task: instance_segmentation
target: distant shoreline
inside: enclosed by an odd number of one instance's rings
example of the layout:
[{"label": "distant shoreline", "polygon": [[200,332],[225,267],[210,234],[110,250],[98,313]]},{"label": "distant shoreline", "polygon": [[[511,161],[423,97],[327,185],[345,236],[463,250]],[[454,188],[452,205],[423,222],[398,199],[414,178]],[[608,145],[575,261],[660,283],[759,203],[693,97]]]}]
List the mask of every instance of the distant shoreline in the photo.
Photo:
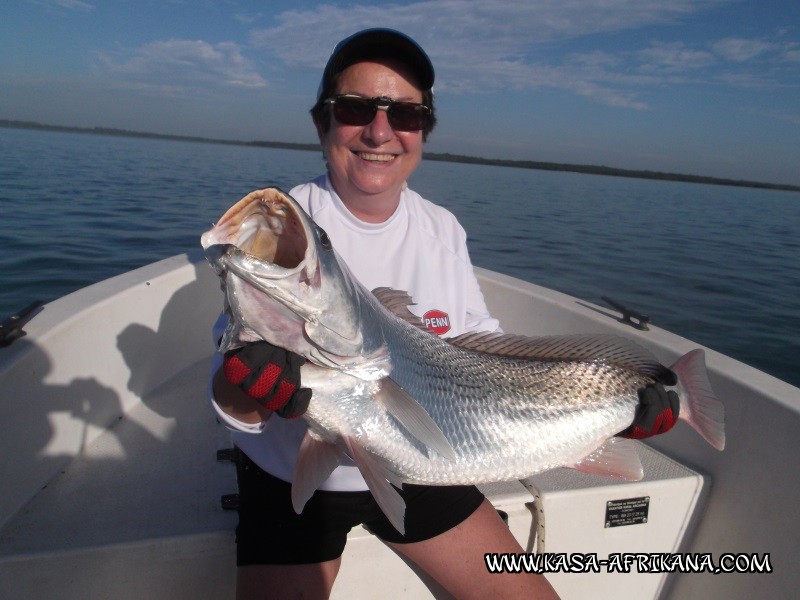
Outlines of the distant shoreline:
[{"label": "distant shoreline", "polygon": [[[446,153],[433,153],[425,152],[422,158],[426,160],[541,170],[569,172],[587,174],[716,185],[800,192],[800,185],[778,184],[692,175],[641,170],[630,170],[603,166],[556,163],[533,161],[491,159]],[[98,127],[88,128],[48,125],[35,122],[7,120],[0,119],[0,127],[49,131],[181,141],[310,151],[320,150],[318,144],[291,143],[287,142],[228,140],[193,136],[184,136],[150,133]]]}]

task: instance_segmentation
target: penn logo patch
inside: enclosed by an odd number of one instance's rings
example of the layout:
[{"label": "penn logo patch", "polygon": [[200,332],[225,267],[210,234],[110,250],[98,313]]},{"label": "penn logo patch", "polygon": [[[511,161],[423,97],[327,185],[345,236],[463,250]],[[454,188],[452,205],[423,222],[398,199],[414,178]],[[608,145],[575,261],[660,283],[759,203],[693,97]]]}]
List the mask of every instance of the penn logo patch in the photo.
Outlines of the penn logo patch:
[{"label": "penn logo patch", "polygon": [[450,330],[451,326],[449,316],[447,313],[437,309],[427,311],[423,316],[423,320],[427,328],[434,333],[441,336]]}]

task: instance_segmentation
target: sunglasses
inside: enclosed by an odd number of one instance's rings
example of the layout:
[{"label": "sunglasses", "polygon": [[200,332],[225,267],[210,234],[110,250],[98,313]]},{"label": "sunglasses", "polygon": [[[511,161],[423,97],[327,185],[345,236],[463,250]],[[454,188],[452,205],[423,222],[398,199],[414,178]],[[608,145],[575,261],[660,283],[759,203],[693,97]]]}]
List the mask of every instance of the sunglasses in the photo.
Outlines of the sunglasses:
[{"label": "sunglasses", "polygon": [[433,111],[429,106],[417,103],[395,101],[386,97],[366,98],[361,96],[349,94],[343,94],[326,99],[323,103],[332,105],[333,116],[340,123],[346,125],[364,126],[372,122],[378,110],[382,110],[386,112],[389,124],[395,131],[418,131],[427,128],[431,121]]}]

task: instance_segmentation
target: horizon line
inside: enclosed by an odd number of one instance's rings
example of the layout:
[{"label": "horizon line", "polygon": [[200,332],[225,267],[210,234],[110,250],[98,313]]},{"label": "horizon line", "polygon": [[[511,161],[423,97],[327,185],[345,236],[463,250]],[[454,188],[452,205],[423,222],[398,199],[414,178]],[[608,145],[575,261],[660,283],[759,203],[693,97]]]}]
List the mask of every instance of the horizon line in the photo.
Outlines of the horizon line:
[{"label": "horizon line", "polygon": [[[496,159],[455,154],[444,152],[435,153],[423,152],[423,160],[506,167],[539,170],[569,172],[584,174],[610,176],[738,187],[800,192],[800,185],[784,184],[733,179],[647,170],[635,170],[597,165],[587,165],[526,160]],[[318,144],[254,140],[250,141],[155,133],[104,127],[84,127],[43,124],[38,122],[0,119],[0,127],[128,137],[134,137],[165,140],[276,148],[294,150],[313,151],[321,149]]]}]

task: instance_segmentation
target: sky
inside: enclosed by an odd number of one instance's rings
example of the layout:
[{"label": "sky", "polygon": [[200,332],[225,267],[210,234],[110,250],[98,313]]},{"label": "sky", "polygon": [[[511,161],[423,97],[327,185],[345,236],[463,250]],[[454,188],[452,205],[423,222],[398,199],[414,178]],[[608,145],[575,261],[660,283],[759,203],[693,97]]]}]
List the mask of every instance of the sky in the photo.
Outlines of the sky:
[{"label": "sky", "polygon": [[261,140],[305,143],[318,141],[307,110],[314,102],[322,69],[335,43],[361,28],[389,26],[409,34],[426,49],[436,69],[435,97],[439,122],[425,150],[494,158],[598,165],[800,185],[800,2],[794,0],[429,0],[422,1],[190,0],[0,0],[0,118],[69,126],[101,127],[240,140]]}]

